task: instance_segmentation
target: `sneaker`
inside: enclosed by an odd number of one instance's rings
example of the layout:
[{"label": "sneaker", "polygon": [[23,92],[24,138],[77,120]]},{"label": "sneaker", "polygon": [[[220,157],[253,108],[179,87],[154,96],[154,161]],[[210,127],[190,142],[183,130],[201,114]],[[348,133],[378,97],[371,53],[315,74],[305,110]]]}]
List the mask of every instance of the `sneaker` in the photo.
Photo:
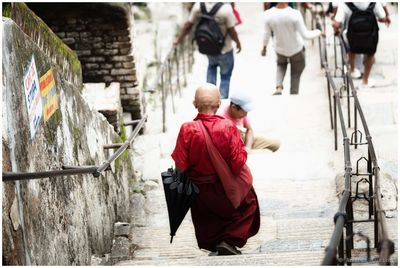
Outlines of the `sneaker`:
[{"label": "sneaker", "polygon": [[218,255],[240,255],[241,253],[240,251],[235,248],[235,247],[230,245],[224,241],[220,242],[222,243],[217,244],[216,248],[218,253]]},{"label": "sneaker", "polygon": [[359,89],[364,89],[362,90],[374,88],[376,85],[374,80],[370,79],[368,80],[368,84],[364,84],[363,82],[360,84]]},{"label": "sneaker", "polygon": [[354,71],[351,72],[351,77],[354,79],[360,79],[362,76],[361,72],[356,68],[355,67]]},{"label": "sneaker", "polygon": [[282,86],[278,86],[277,85],[276,90],[272,95],[282,95],[283,87]]}]

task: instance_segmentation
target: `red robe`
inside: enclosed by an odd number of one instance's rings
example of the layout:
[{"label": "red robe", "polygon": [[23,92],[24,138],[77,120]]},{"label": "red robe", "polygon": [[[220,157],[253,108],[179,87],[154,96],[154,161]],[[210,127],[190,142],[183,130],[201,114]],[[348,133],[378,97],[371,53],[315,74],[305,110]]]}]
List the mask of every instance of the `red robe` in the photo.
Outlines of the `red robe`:
[{"label": "red robe", "polygon": [[[233,246],[242,247],[246,244],[248,238],[255,235],[258,232],[260,224],[260,216],[258,202],[256,194],[253,187],[237,209],[234,209],[226,195],[209,156],[203,133],[198,127],[195,122],[187,122],[182,125],[177,140],[176,146],[171,156],[174,160],[177,167],[181,170],[186,170],[193,183],[199,187],[200,192],[195,202],[191,208],[191,213],[198,245],[199,247],[212,251],[216,250],[215,245],[223,240]],[[200,112],[194,120],[202,120],[212,139],[215,145],[233,172],[237,175],[247,160],[247,153],[239,132],[235,125],[229,120],[217,115],[207,115]]]}]

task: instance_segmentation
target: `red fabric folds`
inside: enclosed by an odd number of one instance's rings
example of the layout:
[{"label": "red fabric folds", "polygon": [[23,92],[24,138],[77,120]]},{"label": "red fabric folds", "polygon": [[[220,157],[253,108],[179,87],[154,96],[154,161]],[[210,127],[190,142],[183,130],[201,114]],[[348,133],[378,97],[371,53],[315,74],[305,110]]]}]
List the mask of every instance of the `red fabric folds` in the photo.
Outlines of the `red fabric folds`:
[{"label": "red fabric folds", "polygon": [[241,202],[246,196],[252,187],[253,178],[250,170],[246,164],[244,164],[241,170],[239,175],[233,174],[226,162],[222,157],[218,150],[213,143],[207,131],[201,122],[202,121],[197,121],[199,127],[202,131],[204,135],[209,154],[215,168],[220,179],[226,194],[228,198],[231,202],[234,208],[237,208]]}]

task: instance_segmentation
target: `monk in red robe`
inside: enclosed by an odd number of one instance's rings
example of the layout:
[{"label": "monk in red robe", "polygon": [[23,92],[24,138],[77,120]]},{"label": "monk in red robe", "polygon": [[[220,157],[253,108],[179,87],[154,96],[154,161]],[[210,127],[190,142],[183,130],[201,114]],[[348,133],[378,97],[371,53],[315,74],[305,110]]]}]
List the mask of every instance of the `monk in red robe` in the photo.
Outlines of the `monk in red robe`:
[{"label": "monk in red robe", "polygon": [[232,255],[241,253],[236,247],[242,248],[249,238],[258,232],[260,224],[260,217],[258,201],[253,186],[236,210],[227,197],[223,187],[208,153],[205,138],[201,130],[195,121],[201,120],[211,137],[216,147],[231,169],[234,174],[239,174],[247,159],[247,153],[239,132],[235,125],[229,120],[217,115],[216,112],[221,104],[219,90],[215,85],[205,84],[197,89],[193,103],[199,112],[194,121],[185,123],[181,127],[172,156],[178,169],[187,172],[193,183],[198,186],[200,193],[191,208],[191,214],[199,247],[213,252],[217,251],[219,255]]}]

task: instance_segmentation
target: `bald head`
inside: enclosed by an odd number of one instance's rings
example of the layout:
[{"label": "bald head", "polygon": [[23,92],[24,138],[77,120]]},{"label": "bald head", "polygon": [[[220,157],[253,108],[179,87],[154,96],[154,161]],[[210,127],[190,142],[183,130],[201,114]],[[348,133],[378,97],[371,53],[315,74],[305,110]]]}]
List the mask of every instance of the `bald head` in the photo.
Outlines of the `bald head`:
[{"label": "bald head", "polygon": [[197,108],[199,112],[206,113],[210,113],[215,114],[219,107],[221,102],[220,101],[220,95],[218,87],[212,84],[208,83],[206,83],[197,89],[195,94],[195,98],[193,102],[194,106]]}]

